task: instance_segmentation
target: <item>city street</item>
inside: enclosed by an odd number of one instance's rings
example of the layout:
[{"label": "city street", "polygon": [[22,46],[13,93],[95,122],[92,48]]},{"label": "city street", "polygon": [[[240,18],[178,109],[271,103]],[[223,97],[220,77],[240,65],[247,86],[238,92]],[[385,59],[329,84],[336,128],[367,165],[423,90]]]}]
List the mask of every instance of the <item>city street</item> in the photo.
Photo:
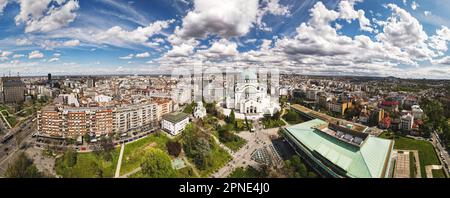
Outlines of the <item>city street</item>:
[{"label": "city street", "polygon": [[[10,140],[4,144],[0,144],[0,176],[4,176],[3,175],[7,168],[10,162],[14,159],[18,152],[17,151],[25,149],[26,148],[20,148],[31,141],[32,137],[31,138],[32,135],[35,131],[36,127],[36,123],[32,122],[32,115],[30,118],[26,120],[20,125],[10,130],[10,134],[14,134],[14,137]],[[20,145],[18,145],[18,140],[20,143]]]},{"label": "city street", "polygon": [[448,164],[450,161],[450,156],[443,146],[442,146],[440,142],[441,142],[440,139],[436,133],[432,133],[432,142],[434,146],[437,150],[440,161],[443,162],[443,167],[448,177],[449,173]]}]

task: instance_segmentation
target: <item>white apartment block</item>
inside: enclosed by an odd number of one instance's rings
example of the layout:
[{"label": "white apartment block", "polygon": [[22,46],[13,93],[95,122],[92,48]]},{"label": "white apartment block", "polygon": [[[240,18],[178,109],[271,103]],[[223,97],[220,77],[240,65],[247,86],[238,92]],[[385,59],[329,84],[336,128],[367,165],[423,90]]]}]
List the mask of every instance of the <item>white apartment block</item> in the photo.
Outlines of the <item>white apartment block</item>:
[{"label": "white apartment block", "polygon": [[164,116],[161,122],[161,128],[170,134],[174,136],[178,135],[180,133],[184,130],[186,126],[189,122],[189,115],[184,113],[171,113],[173,114],[168,114]]}]

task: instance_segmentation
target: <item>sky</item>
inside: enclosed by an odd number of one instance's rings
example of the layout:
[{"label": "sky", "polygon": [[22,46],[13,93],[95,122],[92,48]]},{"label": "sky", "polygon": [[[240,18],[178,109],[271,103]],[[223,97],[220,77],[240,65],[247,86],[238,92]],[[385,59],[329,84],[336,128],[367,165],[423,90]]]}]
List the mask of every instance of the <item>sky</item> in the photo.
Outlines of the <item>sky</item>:
[{"label": "sky", "polygon": [[450,40],[450,0],[243,0],[135,0],[131,1],[109,0],[0,0],[0,75],[16,74],[25,75],[45,75],[49,73],[56,75],[141,74],[168,73],[179,68],[188,68],[199,65],[206,67],[259,67],[278,68],[281,72],[316,75],[394,76],[404,78],[419,78],[450,79],[450,53],[448,49]]}]

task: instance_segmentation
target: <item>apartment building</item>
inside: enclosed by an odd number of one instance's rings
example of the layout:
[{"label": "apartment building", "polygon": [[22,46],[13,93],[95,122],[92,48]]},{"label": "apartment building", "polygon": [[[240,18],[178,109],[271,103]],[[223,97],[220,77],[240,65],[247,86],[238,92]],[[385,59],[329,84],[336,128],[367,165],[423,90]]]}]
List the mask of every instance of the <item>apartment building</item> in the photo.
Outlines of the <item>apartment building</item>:
[{"label": "apartment building", "polygon": [[127,132],[134,129],[137,129],[148,126],[158,121],[160,116],[158,115],[159,109],[157,104],[152,103],[150,104],[143,104],[120,107],[116,108],[113,113],[114,117],[114,121],[113,125],[115,133],[120,133]]},{"label": "apartment building", "polygon": [[102,135],[127,132],[136,129],[143,129],[150,128],[153,123],[156,123],[163,117],[161,116],[171,112],[171,106],[166,103],[159,105],[156,103],[144,104],[132,105],[121,107],[47,107],[38,112],[37,117],[38,131],[41,135],[45,136],[67,138],[76,138],[86,134],[97,135]]},{"label": "apartment building", "polygon": [[113,131],[113,117],[112,110],[107,108],[66,108],[51,106],[52,107],[47,107],[38,112],[37,117],[38,132],[42,135],[51,137],[74,138],[87,134],[100,135],[111,134]]}]

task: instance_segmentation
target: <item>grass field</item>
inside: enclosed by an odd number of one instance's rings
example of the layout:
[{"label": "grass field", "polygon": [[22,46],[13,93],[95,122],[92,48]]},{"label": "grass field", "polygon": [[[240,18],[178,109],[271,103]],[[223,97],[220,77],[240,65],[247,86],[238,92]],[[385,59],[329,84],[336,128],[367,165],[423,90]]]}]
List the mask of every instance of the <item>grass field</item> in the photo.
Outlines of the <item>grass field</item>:
[{"label": "grass field", "polygon": [[145,156],[146,151],[151,148],[157,148],[167,152],[166,143],[170,139],[161,132],[157,132],[159,133],[152,134],[144,138],[126,145],[124,151],[120,173],[122,175],[132,171],[140,166]]},{"label": "grass field", "polygon": [[422,140],[417,140],[410,138],[399,136],[390,135],[386,133],[382,133],[379,137],[390,139],[394,139],[395,142],[394,149],[405,150],[418,150],[419,153],[420,169],[422,177],[426,177],[426,175],[425,166],[430,165],[440,165],[440,163],[437,155],[434,149],[432,144],[430,142]]},{"label": "grass field", "polygon": [[242,146],[246,144],[246,141],[242,138],[234,134],[232,134],[236,137],[234,137],[234,141],[222,142],[222,143],[230,149],[235,152],[239,150]]},{"label": "grass field", "polygon": [[56,172],[65,178],[96,178],[101,177],[106,178],[110,178],[114,177],[115,170],[117,163],[119,155],[120,148],[116,148],[111,154],[113,160],[109,161],[104,160],[101,155],[97,155],[94,153],[83,153],[77,154],[77,163],[72,167],[61,167],[61,162],[60,158],[56,160]]},{"label": "grass field", "polygon": [[433,178],[446,178],[445,174],[443,169],[440,169],[436,170],[432,170]]}]

